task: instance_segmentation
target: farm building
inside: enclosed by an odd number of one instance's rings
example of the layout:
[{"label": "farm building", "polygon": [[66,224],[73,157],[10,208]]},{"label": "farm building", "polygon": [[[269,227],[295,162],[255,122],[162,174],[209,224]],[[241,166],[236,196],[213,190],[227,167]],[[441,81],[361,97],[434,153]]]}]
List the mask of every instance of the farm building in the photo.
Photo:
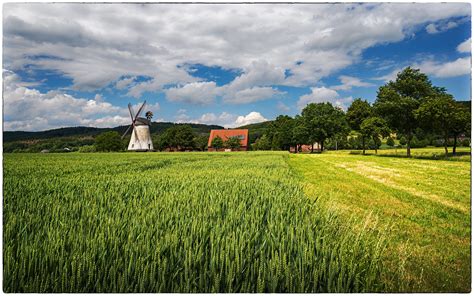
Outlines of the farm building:
[{"label": "farm building", "polygon": [[[212,144],[213,139],[219,136],[224,142],[228,140],[229,138],[236,137],[240,140],[240,145],[239,151],[246,151],[248,148],[248,129],[224,129],[220,130],[211,130],[210,135],[208,142],[208,151],[217,151],[216,149],[212,147],[211,142]],[[223,151],[227,150],[223,148],[218,150],[219,151]]]},{"label": "farm building", "polygon": [[[301,145],[298,147],[299,149],[298,153],[299,152],[311,152],[311,145]],[[317,142],[315,142],[313,148],[314,151],[320,151],[321,148],[319,143]],[[295,153],[295,147],[290,147],[290,152]]]}]

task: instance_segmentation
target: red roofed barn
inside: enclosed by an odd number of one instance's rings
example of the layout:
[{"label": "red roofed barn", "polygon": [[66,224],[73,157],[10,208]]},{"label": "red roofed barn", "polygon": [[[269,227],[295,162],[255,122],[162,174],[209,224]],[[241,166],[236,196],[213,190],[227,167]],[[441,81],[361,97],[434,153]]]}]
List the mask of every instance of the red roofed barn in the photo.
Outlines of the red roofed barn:
[{"label": "red roofed barn", "polygon": [[[233,137],[237,137],[240,141],[241,146],[240,146],[239,150],[242,151],[246,151],[248,148],[248,129],[223,129],[221,130],[211,130],[210,136],[208,142],[208,151],[216,151],[211,145],[212,141],[215,137],[219,136],[224,142]],[[225,149],[220,149],[221,152]]]}]

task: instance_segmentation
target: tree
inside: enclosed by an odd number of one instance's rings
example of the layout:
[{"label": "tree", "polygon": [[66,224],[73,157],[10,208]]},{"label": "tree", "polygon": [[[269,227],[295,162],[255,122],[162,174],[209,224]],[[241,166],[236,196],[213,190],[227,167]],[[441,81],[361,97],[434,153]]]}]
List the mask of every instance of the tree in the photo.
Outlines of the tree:
[{"label": "tree", "polygon": [[294,123],[292,127],[292,133],[291,142],[293,147],[294,145],[296,154],[299,150],[299,147],[304,144],[307,144],[309,141],[309,133],[304,121],[304,118],[299,115],[296,115],[293,123]]},{"label": "tree", "polygon": [[410,145],[413,135],[413,131],[419,126],[419,122],[415,116],[415,112],[426,98],[435,94],[444,93],[445,89],[432,86],[431,82],[426,75],[422,73],[417,69],[413,69],[409,67],[398,73],[396,81],[391,81],[385,85],[379,88],[374,106],[374,111],[385,119],[391,128],[397,132],[406,136],[407,142],[407,156],[411,157]]},{"label": "tree", "polygon": [[388,137],[386,143],[388,146],[392,147],[396,144],[395,143],[392,137]]},{"label": "tree", "polygon": [[119,151],[124,150],[124,143],[121,138],[121,137],[118,132],[114,131],[108,131],[110,132],[105,132],[97,136],[95,140],[95,146],[97,151]]},{"label": "tree", "polygon": [[188,149],[193,150],[194,148],[194,138],[195,136],[193,131],[190,125],[177,125],[176,130],[175,139],[178,150],[184,150]]},{"label": "tree", "polygon": [[224,141],[218,136],[214,137],[211,142],[211,147],[215,149],[217,152],[220,148],[221,150],[224,146]]},{"label": "tree", "polygon": [[[348,127],[344,112],[341,109],[333,107],[331,103],[310,103],[303,109],[302,114],[303,121],[308,133],[309,138],[308,139],[310,143],[318,142],[321,146],[321,151],[324,151],[324,141],[329,138],[348,129]],[[312,153],[313,151],[313,145],[312,147]]]},{"label": "tree", "polygon": [[456,155],[456,152],[457,140],[460,135],[464,133],[465,134],[470,133],[471,129],[471,115],[469,111],[469,109],[464,108],[458,105],[452,119],[452,123],[450,132],[454,139],[453,148],[453,155]]},{"label": "tree", "polygon": [[443,94],[438,94],[425,100],[415,112],[416,116],[425,127],[430,128],[443,136],[444,143],[445,155],[448,156],[448,144],[450,136],[454,136],[453,151],[453,156],[455,153],[457,139],[459,135],[465,131],[467,126],[470,121],[470,115],[464,109],[458,105],[451,95],[445,93]]},{"label": "tree", "polygon": [[289,116],[285,115],[279,115],[274,121],[270,127],[267,131],[267,134],[272,144],[272,149],[277,150],[289,150],[292,145],[293,141],[293,133],[294,119]]},{"label": "tree", "polygon": [[271,144],[269,138],[265,133],[264,135],[256,140],[254,147],[255,150],[270,150],[272,145]]},{"label": "tree", "polygon": [[237,137],[229,137],[224,143],[224,147],[229,148],[227,149],[235,150],[241,147],[240,139]]},{"label": "tree", "polygon": [[200,135],[199,135],[194,138],[194,147],[195,147],[201,151],[203,151],[207,148],[208,140],[208,136]]},{"label": "tree", "polygon": [[167,148],[172,149],[172,148],[177,146],[176,140],[176,129],[174,126],[165,130],[159,137],[159,139],[155,146],[155,142],[153,147],[157,147],[159,150],[163,150]]},{"label": "tree", "polygon": [[361,125],[361,132],[364,136],[373,140],[375,149],[375,153],[377,154],[377,148],[380,142],[380,137],[384,137],[389,136],[390,132],[386,122],[382,118],[376,117],[371,117],[364,120]]},{"label": "tree", "polygon": [[[346,114],[346,116],[349,126],[354,130],[360,132],[362,122],[373,115],[373,111],[372,108],[368,102],[359,98],[353,101]],[[365,137],[363,134],[361,135],[362,143],[363,154],[365,154]]]},{"label": "tree", "polygon": [[145,114],[146,118],[149,120],[151,120],[153,116],[153,112],[151,111],[147,111]]}]

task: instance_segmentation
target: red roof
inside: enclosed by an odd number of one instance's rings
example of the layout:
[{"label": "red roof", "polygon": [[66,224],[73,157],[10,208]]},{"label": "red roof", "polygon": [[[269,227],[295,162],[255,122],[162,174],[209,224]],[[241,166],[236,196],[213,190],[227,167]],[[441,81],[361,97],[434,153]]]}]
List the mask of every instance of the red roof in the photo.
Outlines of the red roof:
[{"label": "red roof", "polygon": [[211,143],[214,138],[218,136],[224,141],[231,137],[238,137],[240,138],[240,142],[242,147],[247,147],[248,143],[248,129],[224,129],[220,130],[211,130],[211,131],[208,143],[208,147],[212,147]]}]

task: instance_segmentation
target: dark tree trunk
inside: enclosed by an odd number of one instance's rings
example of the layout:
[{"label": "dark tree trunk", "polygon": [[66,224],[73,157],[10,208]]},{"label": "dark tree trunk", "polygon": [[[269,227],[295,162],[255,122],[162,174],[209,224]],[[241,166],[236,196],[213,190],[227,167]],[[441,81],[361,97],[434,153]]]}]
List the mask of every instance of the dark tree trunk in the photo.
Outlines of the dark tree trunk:
[{"label": "dark tree trunk", "polygon": [[311,146],[311,153],[315,152],[314,151],[314,143],[312,143]]},{"label": "dark tree trunk", "polygon": [[362,144],[363,148],[362,146],[363,150],[363,154],[365,155],[365,138],[366,137],[362,136]]},{"label": "dark tree trunk", "polygon": [[411,157],[411,140],[412,138],[411,131],[410,131],[407,136],[408,136],[407,139],[407,157]]},{"label": "dark tree trunk", "polygon": [[445,134],[444,143],[445,152],[445,156],[448,157],[448,141],[449,137],[448,134]]},{"label": "dark tree trunk", "polygon": [[320,144],[321,150],[320,148],[321,152],[321,154],[324,150],[324,140],[322,140]]},{"label": "dark tree trunk", "polygon": [[457,135],[454,135],[454,136],[453,151],[452,149],[453,153],[453,156],[457,155],[456,154],[457,139]]}]

